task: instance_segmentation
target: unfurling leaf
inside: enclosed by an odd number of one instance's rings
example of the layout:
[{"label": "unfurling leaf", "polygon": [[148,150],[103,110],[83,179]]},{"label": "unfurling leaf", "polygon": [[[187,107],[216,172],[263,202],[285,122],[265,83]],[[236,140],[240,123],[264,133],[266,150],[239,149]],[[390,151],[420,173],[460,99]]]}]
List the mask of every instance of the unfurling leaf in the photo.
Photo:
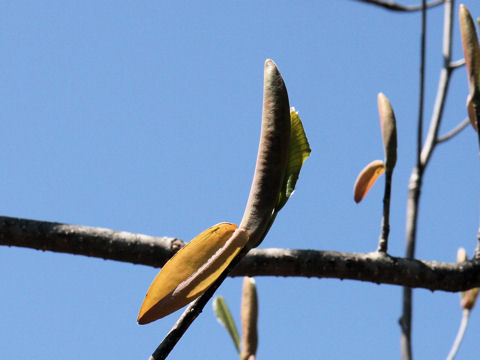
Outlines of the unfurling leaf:
[{"label": "unfurling leaf", "polygon": [[242,292],[241,311],[242,333],[242,341],[241,360],[248,360],[252,355],[255,356],[258,343],[258,332],[257,328],[258,312],[258,300],[255,281],[252,277],[244,277]]},{"label": "unfurling leaf", "polygon": [[387,97],[383,93],[379,93],[377,98],[379,115],[382,134],[384,148],[385,158],[385,165],[386,171],[392,171],[396,163],[397,157],[397,139],[396,122],[394,112],[390,103]]},{"label": "unfurling leaf", "polygon": [[216,316],[219,322],[225,327],[231,338],[238,353],[240,354],[240,340],[236,325],[234,321],[230,311],[223,297],[219,296],[214,299],[213,304],[213,308]]},{"label": "unfurling leaf", "polygon": [[139,324],[146,324],[161,318],[181,308],[202,294],[220,275],[245,245],[249,237],[247,232],[238,228],[232,223],[220,223],[206,230],[196,237],[167,262],[153,281],[142,304],[137,320]]},{"label": "unfurling leaf", "polygon": [[475,130],[477,130],[477,123],[480,119],[477,119],[477,113],[476,108],[480,107],[480,48],[474,22],[467,8],[462,4],[460,8],[459,14],[462,43],[466,66],[470,93],[467,100],[467,109],[470,121]]},{"label": "unfurling leaf", "polygon": [[275,211],[278,212],[286,203],[294,191],[296,183],[298,179],[301,168],[306,159],[310,156],[311,150],[300,118],[297,112],[293,106],[290,110],[291,125],[290,142],[286,171]]},{"label": "unfurling leaf", "polygon": [[361,171],[356,180],[354,187],[354,199],[356,203],[360,202],[366,195],[377,179],[381,175],[385,172],[385,166],[382,160],[375,160],[369,164]]}]

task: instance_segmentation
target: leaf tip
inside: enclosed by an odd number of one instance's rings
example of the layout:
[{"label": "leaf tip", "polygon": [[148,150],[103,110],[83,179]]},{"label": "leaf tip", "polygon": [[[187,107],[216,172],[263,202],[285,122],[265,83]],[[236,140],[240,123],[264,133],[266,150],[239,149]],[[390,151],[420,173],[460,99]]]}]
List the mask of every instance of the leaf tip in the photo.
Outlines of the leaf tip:
[{"label": "leaf tip", "polygon": [[357,204],[364,198],[378,178],[385,172],[385,166],[382,160],[375,160],[370,163],[362,169],[357,178],[354,185],[354,200]]}]

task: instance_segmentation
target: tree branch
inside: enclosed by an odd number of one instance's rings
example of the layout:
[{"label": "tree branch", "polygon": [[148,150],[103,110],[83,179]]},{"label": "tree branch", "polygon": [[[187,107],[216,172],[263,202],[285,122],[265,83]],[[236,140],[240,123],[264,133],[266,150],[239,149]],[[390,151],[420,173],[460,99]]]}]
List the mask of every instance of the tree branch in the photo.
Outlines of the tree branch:
[{"label": "tree branch", "polygon": [[[422,5],[409,6],[403,5],[397,3],[392,1],[376,0],[356,0],[356,1],[365,3],[378,6],[384,8],[388,10],[402,12],[413,12],[422,10]],[[428,8],[434,7],[442,4],[446,0],[437,0],[429,3],[425,6]]]},{"label": "tree branch", "polygon": [[436,143],[440,143],[449,140],[455,136],[468,126],[470,122],[469,118],[467,117],[460,123],[454,128],[444,135],[439,137],[436,141]]},{"label": "tree branch", "polygon": [[[332,251],[277,249],[252,249],[229,276],[270,276],[350,279],[381,284],[390,284],[453,292],[461,291],[480,286],[480,261],[476,260],[459,263],[442,263],[392,257],[375,253],[349,253]],[[156,267],[162,266],[185,243],[177,238],[148,236],[99,228],[6,217],[0,217],[0,245],[14,246],[94,257]]]},{"label": "tree branch", "polygon": [[74,254],[145,265],[160,267],[181,248],[186,244],[181,239],[165,237],[156,237],[100,228],[24,219],[0,216],[0,245],[23,247],[46,251]]}]

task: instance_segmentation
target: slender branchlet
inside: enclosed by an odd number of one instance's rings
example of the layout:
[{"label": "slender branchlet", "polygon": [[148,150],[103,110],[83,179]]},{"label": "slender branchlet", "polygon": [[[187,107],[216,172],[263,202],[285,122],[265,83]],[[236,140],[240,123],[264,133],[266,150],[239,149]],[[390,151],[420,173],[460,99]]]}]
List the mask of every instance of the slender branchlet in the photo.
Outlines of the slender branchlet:
[{"label": "slender branchlet", "polygon": [[388,240],[390,229],[390,224],[389,220],[390,210],[391,188],[392,176],[393,171],[385,171],[385,188],[383,202],[383,214],[381,226],[381,232],[378,246],[377,251],[382,253],[386,253],[388,249]]},{"label": "slender branchlet", "polygon": [[[420,55],[419,88],[419,104],[417,126],[417,140],[416,163],[410,179],[408,200],[407,205],[406,245],[405,254],[407,258],[413,258],[415,250],[416,234],[418,216],[418,210],[423,171],[423,166],[421,161],[422,155],[423,127],[424,95],[425,71],[426,35],[427,9],[426,4],[426,0],[422,0],[421,32]],[[412,288],[404,288],[402,300],[402,315],[399,322],[401,329],[401,342],[402,360],[408,360],[412,359],[411,335],[412,304]],[[433,144],[436,137],[436,133],[431,133]]]},{"label": "slender branchlet", "polygon": [[447,360],[453,360],[455,357],[458,351],[464,336],[466,329],[468,325],[468,321],[470,316],[470,310],[465,308],[462,312],[462,316],[460,325],[453,345],[447,357]]},{"label": "slender branchlet", "polygon": [[[422,10],[422,5],[406,6],[392,1],[376,0],[357,0],[357,1],[374,5],[381,7],[388,10],[400,12],[412,12]],[[446,0],[436,0],[427,4],[427,8],[434,7],[442,4]]]},{"label": "slender branchlet", "polygon": [[437,144],[447,141],[451,139],[457,135],[467,127],[470,123],[470,122],[469,118],[466,118],[451,130],[444,135],[440,136],[436,141]]}]

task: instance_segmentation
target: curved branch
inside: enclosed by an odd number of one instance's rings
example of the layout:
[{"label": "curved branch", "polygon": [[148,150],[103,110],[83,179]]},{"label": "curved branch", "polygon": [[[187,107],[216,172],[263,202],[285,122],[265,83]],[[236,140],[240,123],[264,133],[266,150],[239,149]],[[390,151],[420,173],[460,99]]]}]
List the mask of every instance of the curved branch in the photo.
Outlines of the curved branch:
[{"label": "curved branch", "polygon": [[465,65],[465,59],[459,59],[461,60],[452,61],[449,66],[452,70],[462,67]]},{"label": "curved branch", "polygon": [[436,141],[437,144],[445,141],[449,140],[455,136],[468,126],[470,123],[470,121],[468,117],[465,119],[454,128],[451,130],[446,134],[438,138]]},{"label": "curved branch", "polygon": [[[392,1],[376,0],[356,0],[356,1],[365,3],[382,7],[388,10],[402,12],[413,12],[422,10],[422,5],[416,5],[412,6],[402,5]],[[438,0],[430,2],[426,6],[427,8],[431,8],[443,4],[445,0]]]},{"label": "curved branch", "polygon": [[[457,292],[480,286],[480,261],[470,261],[462,263],[442,263],[393,257],[371,253],[364,254],[314,250],[268,249],[252,249],[229,276],[270,276],[350,279],[381,284],[391,284],[419,288]],[[156,237],[100,228],[39,221],[7,217],[3,216],[0,220],[0,245],[15,246],[95,257],[157,267],[161,266],[185,243],[177,238],[167,237]]]}]

